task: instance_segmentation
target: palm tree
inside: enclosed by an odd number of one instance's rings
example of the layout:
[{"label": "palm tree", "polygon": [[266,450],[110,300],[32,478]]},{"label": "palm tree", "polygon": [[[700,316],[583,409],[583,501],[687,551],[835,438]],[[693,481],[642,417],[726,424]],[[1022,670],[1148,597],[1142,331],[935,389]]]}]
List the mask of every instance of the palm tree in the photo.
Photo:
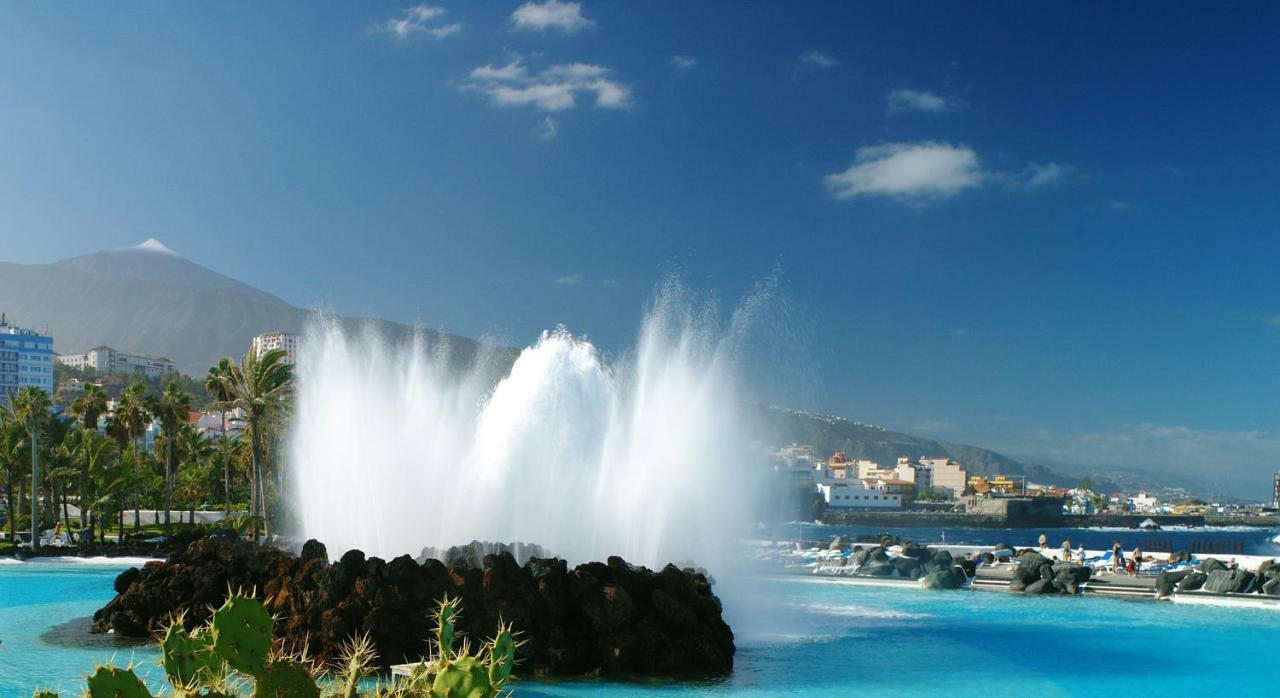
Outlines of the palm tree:
[{"label": "palm tree", "polygon": [[[95,431],[81,430],[75,438],[74,445],[75,460],[81,464],[81,498],[80,502],[82,526],[82,533],[88,531],[90,539],[96,523],[100,527],[104,535],[106,518],[102,510],[109,498],[109,484],[119,476],[113,469],[117,452],[115,442],[99,434]],[[86,519],[86,509],[92,511],[92,519]]]},{"label": "palm tree", "polygon": [[21,389],[10,397],[14,412],[25,429],[30,439],[29,444],[31,455],[32,478],[31,482],[32,498],[32,549],[38,549],[40,532],[39,497],[39,436],[50,416],[51,399],[49,395],[35,386],[29,386]]},{"label": "palm tree", "polygon": [[195,523],[194,518],[197,502],[210,489],[209,470],[210,460],[215,452],[214,448],[199,429],[186,425],[177,432],[175,445],[187,465],[179,486],[188,505],[189,523]]},{"label": "palm tree", "polygon": [[175,482],[174,449],[179,427],[186,424],[190,414],[191,396],[187,393],[173,379],[159,396],[151,395],[145,399],[144,404],[148,412],[160,421],[165,440],[164,513],[164,527],[167,535],[170,531],[170,521],[173,489]]},{"label": "palm tree", "polygon": [[70,405],[70,413],[82,422],[84,427],[89,430],[96,431],[99,425],[100,417],[107,411],[108,399],[107,393],[100,385],[86,384],[83,389],[84,393],[81,397],[77,397]]},{"label": "palm tree", "polygon": [[22,462],[22,457],[26,439],[26,435],[9,402],[0,401],[0,464],[4,467],[6,478],[6,515],[9,531],[10,540],[16,542],[17,538],[16,524],[17,524],[20,485],[24,476]]},{"label": "palm tree", "polygon": [[247,444],[245,439],[229,436],[218,436],[216,450],[213,456],[214,464],[220,472],[226,505],[226,510],[230,513],[234,487],[243,480],[247,480],[248,469]]},{"label": "palm tree", "polygon": [[[107,393],[101,385],[85,384],[83,388],[83,395],[75,399],[71,404],[69,410],[72,415],[78,418],[86,431],[97,433],[102,415],[106,413],[109,401]],[[88,465],[82,462],[79,484],[81,531],[89,530],[92,538],[92,529],[86,529],[88,522],[87,502],[89,501],[87,489],[90,484]],[[84,452],[79,450],[78,455],[83,457]]]},{"label": "palm tree", "polygon": [[231,513],[231,460],[227,452],[227,414],[234,397],[232,385],[235,368],[230,358],[222,357],[216,366],[210,368],[206,377],[204,385],[206,390],[213,399],[213,405],[220,413],[221,426],[219,443],[223,468],[224,509],[227,515]]},{"label": "palm tree", "polygon": [[136,452],[137,441],[145,434],[150,416],[146,409],[144,394],[147,386],[141,382],[136,382],[127,387],[117,399],[111,418],[109,429],[122,446]]},{"label": "palm tree", "polygon": [[284,350],[272,349],[261,354],[253,347],[245,356],[240,365],[233,364],[230,384],[231,406],[242,411],[245,416],[250,441],[253,494],[250,515],[262,516],[264,535],[270,536],[262,455],[267,442],[265,430],[285,409],[292,390],[293,379],[292,366],[283,361],[287,355]]}]

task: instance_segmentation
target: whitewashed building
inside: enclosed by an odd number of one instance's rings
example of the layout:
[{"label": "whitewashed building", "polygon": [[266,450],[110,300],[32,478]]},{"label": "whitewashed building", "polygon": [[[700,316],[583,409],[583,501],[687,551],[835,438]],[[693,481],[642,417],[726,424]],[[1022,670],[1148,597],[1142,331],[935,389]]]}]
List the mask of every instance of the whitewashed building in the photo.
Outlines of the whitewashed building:
[{"label": "whitewashed building", "polygon": [[155,378],[177,373],[177,368],[175,362],[163,357],[153,357],[135,353],[119,351],[107,346],[98,346],[82,354],[57,356],[57,361],[69,367],[79,369],[92,369],[99,374],[115,374],[119,375],[140,374],[151,378]]},{"label": "whitewashed building", "polygon": [[1149,494],[1145,492],[1141,492],[1130,499],[1133,509],[1137,513],[1142,513],[1146,514],[1159,512],[1160,504],[1158,497]]},{"label": "whitewashed building", "polygon": [[822,482],[818,484],[818,490],[827,506],[832,508],[847,509],[882,510],[900,509],[902,505],[902,494],[889,492],[887,487],[857,479],[847,479],[847,480]]},{"label": "whitewashed building", "polygon": [[251,349],[259,355],[271,350],[281,350],[285,352],[284,363],[291,365],[296,363],[299,340],[298,335],[281,331],[272,331],[255,336],[251,343]]}]

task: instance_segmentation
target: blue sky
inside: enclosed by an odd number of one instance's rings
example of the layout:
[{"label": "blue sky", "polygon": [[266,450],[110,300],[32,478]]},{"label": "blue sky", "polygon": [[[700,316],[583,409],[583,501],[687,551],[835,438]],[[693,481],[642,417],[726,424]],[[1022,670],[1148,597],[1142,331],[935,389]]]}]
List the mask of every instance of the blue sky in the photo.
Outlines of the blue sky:
[{"label": "blue sky", "polygon": [[303,305],[318,305],[523,343],[560,322],[613,350],[627,347],[655,283],[672,270],[732,303],[779,266],[801,326],[795,360],[811,373],[790,399],[796,405],[923,433],[1068,460],[1159,467],[1168,460],[1260,474],[1275,468],[1279,418],[1280,92],[1280,7],[1244,2],[1218,12],[1166,4],[1062,3],[586,3],[85,3],[0,4],[0,258],[38,263],[155,237],[194,260]]}]

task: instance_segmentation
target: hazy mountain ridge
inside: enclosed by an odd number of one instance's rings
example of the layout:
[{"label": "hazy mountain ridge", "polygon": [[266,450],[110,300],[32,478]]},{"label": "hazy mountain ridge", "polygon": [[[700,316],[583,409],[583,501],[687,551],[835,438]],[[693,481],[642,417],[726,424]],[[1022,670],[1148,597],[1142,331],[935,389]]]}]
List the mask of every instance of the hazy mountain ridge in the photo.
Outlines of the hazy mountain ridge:
[{"label": "hazy mountain ridge", "polygon": [[[48,264],[26,265],[0,262],[0,308],[14,324],[48,332],[54,339],[55,351],[65,354],[82,352],[100,345],[172,359],[183,373],[199,377],[222,356],[242,357],[255,334],[275,330],[299,333],[308,322],[320,316],[317,311],[294,307],[277,297],[207,269],[148,241],[142,246],[96,253]],[[407,338],[420,331],[428,341],[449,341],[451,361],[466,366],[476,359],[481,344],[470,339],[378,319],[338,317],[344,327],[368,327],[392,340]],[[495,351],[515,357],[514,350],[498,347]]]}]

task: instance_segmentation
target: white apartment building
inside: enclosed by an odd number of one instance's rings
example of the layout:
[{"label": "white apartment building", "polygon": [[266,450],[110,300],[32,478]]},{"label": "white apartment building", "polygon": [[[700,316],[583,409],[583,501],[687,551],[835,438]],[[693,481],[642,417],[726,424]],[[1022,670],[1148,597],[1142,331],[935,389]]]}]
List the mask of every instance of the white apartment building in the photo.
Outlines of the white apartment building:
[{"label": "white apartment building", "polygon": [[887,487],[878,482],[874,484],[860,479],[850,479],[818,483],[817,488],[827,506],[832,508],[877,510],[900,509],[902,505],[902,494],[889,492]]},{"label": "white apartment building", "polygon": [[163,357],[152,357],[134,353],[118,351],[108,346],[98,346],[82,354],[58,356],[57,361],[69,367],[80,369],[92,369],[101,374],[140,374],[153,378],[178,373],[175,362]]},{"label": "white apartment building", "polygon": [[947,458],[920,458],[920,465],[929,471],[930,487],[937,490],[945,490],[956,496],[964,494],[968,481],[967,471],[961,464]]},{"label": "white apartment building", "polygon": [[280,349],[285,352],[284,363],[291,365],[296,363],[299,336],[291,333],[280,331],[273,331],[257,335],[252,341],[251,350],[260,355],[267,351]]},{"label": "white apartment building", "polygon": [[7,404],[9,393],[15,393],[25,387],[34,386],[49,394],[53,394],[53,339],[32,330],[23,329],[9,324],[5,316],[0,313],[0,404]]},{"label": "white apartment building", "polygon": [[774,468],[775,476],[789,481],[804,482],[810,482],[819,477],[818,470],[815,465],[811,446],[794,444],[781,449],[772,455]]},{"label": "white apartment building", "polygon": [[1158,513],[1159,509],[1159,499],[1156,497],[1145,492],[1141,492],[1130,499],[1135,513]]}]

